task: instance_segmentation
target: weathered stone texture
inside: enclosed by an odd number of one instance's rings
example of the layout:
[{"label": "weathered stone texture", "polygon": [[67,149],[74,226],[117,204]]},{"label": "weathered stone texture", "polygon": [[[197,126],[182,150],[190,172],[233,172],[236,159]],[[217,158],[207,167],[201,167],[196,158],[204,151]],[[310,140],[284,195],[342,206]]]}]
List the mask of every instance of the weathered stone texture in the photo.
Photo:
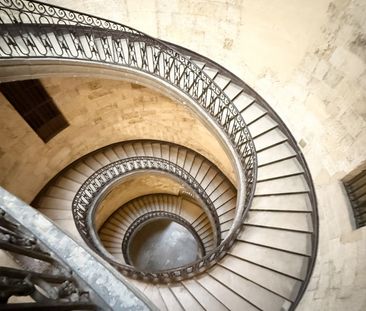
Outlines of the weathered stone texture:
[{"label": "weathered stone texture", "polygon": [[100,80],[81,78],[48,78],[41,81],[70,124],[69,126],[46,144],[40,139],[0,93],[0,114],[2,118],[0,125],[0,139],[3,151],[0,160],[0,185],[29,203],[46,183],[62,169],[80,157],[94,150],[116,142],[137,139],[156,139],[184,145],[197,151],[205,156],[221,168],[229,177],[234,178],[231,163],[220,145],[211,133],[187,107],[174,102],[168,98],[152,90],[143,87],[137,88],[126,82],[110,80]]},{"label": "weathered stone texture", "polygon": [[[208,56],[233,72],[256,89],[281,116],[301,145],[314,179],[319,203],[320,229],[319,254],[313,277],[299,310],[366,310],[366,228],[353,230],[350,208],[340,181],[347,173],[366,160],[366,2],[362,0],[334,0],[304,1],[300,0],[258,1],[149,1],[143,0],[109,1],[107,5],[102,7],[99,0],[78,1],[68,0],[58,1],[47,1],[121,22],[163,39],[174,42]],[[135,137],[123,118],[114,116],[120,123],[103,122],[114,115],[107,100],[110,96],[120,103],[133,96],[137,102],[124,111],[129,123],[139,125],[140,134],[148,132],[150,127],[143,122],[146,111],[153,116],[154,108],[146,102],[142,106],[145,112],[139,112],[138,101],[151,102],[148,95],[141,95],[139,101],[131,87],[132,93],[106,94],[96,86],[94,91],[85,85],[61,90],[59,84],[54,79],[52,94],[58,96],[57,101],[68,117],[72,118],[77,130],[94,139],[93,147],[103,144],[102,139],[118,133],[110,142],[126,137]],[[36,192],[52,173],[67,163],[63,159],[77,148],[77,152],[68,158],[73,159],[91,150],[92,146],[81,147],[84,135],[70,140],[67,129],[54,144],[42,148],[42,153],[53,161],[52,170],[47,168],[50,164],[40,158],[36,163],[30,160],[38,154],[39,140],[25,127],[5,125],[9,136],[17,140],[17,144],[9,146],[10,142],[2,142],[3,159],[8,165],[1,167],[3,175],[12,175],[8,180],[15,180],[14,184],[6,183],[14,191],[23,178],[40,170],[46,171],[36,186],[32,186],[32,193]],[[15,119],[15,125],[20,123],[7,105],[1,105],[1,114]],[[24,152],[22,142],[28,147],[29,161],[21,160],[12,154]],[[92,103],[77,105],[72,102],[83,96],[93,96]],[[96,106],[107,108],[86,122],[84,117],[96,110]],[[168,115],[176,112],[175,107],[163,115],[173,125],[178,123]],[[181,141],[176,132],[170,136],[172,141]],[[191,123],[181,120],[185,129],[191,128]],[[26,172],[15,169],[19,166],[29,167]],[[155,129],[163,124],[153,120]],[[88,124],[95,124],[96,132],[92,131]],[[10,146],[15,153],[6,154]],[[62,84],[75,84],[75,79]],[[161,133],[154,138],[167,137]]]}]

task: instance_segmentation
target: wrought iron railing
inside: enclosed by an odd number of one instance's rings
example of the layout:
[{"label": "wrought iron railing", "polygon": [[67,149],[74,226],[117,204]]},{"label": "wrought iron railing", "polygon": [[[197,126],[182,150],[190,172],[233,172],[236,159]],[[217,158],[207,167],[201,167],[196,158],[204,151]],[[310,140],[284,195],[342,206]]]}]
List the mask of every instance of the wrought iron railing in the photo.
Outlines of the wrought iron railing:
[{"label": "wrought iron railing", "polygon": [[296,299],[291,306],[291,310],[295,310],[305,292],[310,280],[317,256],[319,233],[319,219],[317,205],[317,199],[315,189],[310,171],[303,154],[290,130],[270,105],[256,92],[248,85],[237,76],[219,64],[210,59],[191,50],[175,44],[167,43],[168,44],[178,51],[194,60],[206,63],[208,67],[218,70],[223,75],[238,86],[242,88],[245,93],[252,97],[259,106],[263,107],[267,115],[271,117],[278,125],[278,127],[281,131],[286,136],[288,144],[292,147],[295,152],[297,161],[299,162],[304,172],[304,177],[309,188],[309,197],[312,208],[311,213],[311,219],[314,229],[311,235],[311,243],[312,247],[311,251],[311,255],[308,262],[308,271],[311,272],[307,274],[302,284]]},{"label": "wrought iron railing", "polygon": [[[221,240],[220,222],[214,205],[206,191],[194,177],[181,167],[174,163],[164,159],[146,156],[139,156],[117,161],[103,167],[97,171],[86,180],[75,195],[72,205],[73,214],[76,225],[80,233],[88,245],[100,252],[104,253],[97,243],[93,234],[93,224],[89,215],[94,214],[99,196],[114,183],[119,181],[123,176],[140,170],[145,171],[147,170],[164,172],[173,175],[181,180],[196,193],[203,203],[214,222],[212,226],[219,244]],[[209,254],[195,262],[172,270],[153,273],[147,273],[143,271],[139,271],[131,266],[119,264],[118,262],[111,262],[117,269],[127,275],[144,279],[149,278],[163,282],[168,282],[178,278],[202,272],[202,267],[198,270],[194,268],[199,266],[201,262],[210,262],[210,267],[219,257],[219,255],[212,256],[212,251]],[[222,249],[222,245],[219,245],[219,249]],[[106,260],[110,257],[105,256]]]},{"label": "wrought iron railing", "polygon": [[[308,271],[312,272],[315,262],[318,240],[318,220],[316,196],[310,172],[302,153],[290,131],[270,106],[253,90],[240,79],[224,68],[211,60],[186,49],[154,39],[132,28],[93,16],[33,1],[16,0],[0,0],[0,20],[3,24],[0,28],[0,58],[4,59],[17,58],[76,59],[81,61],[115,65],[138,71],[163,81],[191,99],[211,118],[226,136],[240,161],[244,178],[239,180],[238,204],[236,221],[224,242],[213,252],[211,256],[196,264],[183,274],[192,276],[192,271],[203,271],[205,264],[210,265],[223,256],[233,242],[252,200],[256,182],[257,164],[254,145],[243,119],[237,108],[220,88],[193,62],[181,55],[188,55],[196,60],[200,60],[218,70],[254,98],[256,103],[265,108],[268,115],[272,117],[286,136],[290,145],[296,151],[296,158],[304,170],[304,176],[309,188],[309,196],[312,207],[311,215],[314,228],[312,235],[312,255],[309,260]],[[300,300],[312,275],[308,273],[291,308],[295,308]],[[145,274],[146,279],[154,279],[156,276]],[[165,278],[170,279],[171,274],[167,274]]]},{"label": "wrought iron railing", "polygon": [[133,157],[117,161],[103,167],[98,170],[85,181],[76,194],[73,200],[72,207],[73,216],[77,227],[84,240],[88,241],[90,245],[95,245],[91,233],[93,224],[88,223],[88,215],[95,212],[90,209],[97,209],[96,202],[100,194],[101,194],[112,185],[120,180],[123,176],[128,175],[132,172],[137,172],[141,170],[158,171],[170,174],[180,179],[198,195],[207,209],[213,220],[213,226],[216,232],[217,240],[221,240],[220,224],[215,207],[209,196],[205,190],[194,177],[181,167],[174,163],[164,159],[146,156],[141,156],[137,157]]},{"label": "wrought iron railing", "polygon": [[209,266],[222,257],[232,244],[240,230],[242,221],[246,214],[253,196],[257,172],[255,148],[249,131],[241,115],[236,107],[225,93],[200,67],[166,44],[150,37],[129,27],[96,17],[34,1],[16,0],[0,0],[0,55],[1,59],[16,58],[31,58],[75,60],[100,63],[108,65],[116,65],[129,69],[133,69],[166,82],[180,93],[188,97],[215,123],[217,128],[226,136],[226,142],[230,144],[234,152],[233,156],[241,166],[239,175],[238,188],[238,201],[235,220],[230,230],[222,244],[210,254],[190,267],[197,272],[201,272],[203,267]]},{"label": "wrought iron railing", "polygon": [[125,233],[122,243],[122,253],[124,257],[127,264],[131,265],[132,263],[129,253],[129,247],[133,234],[136,233],[143,224],[153,219],[168,219],[180,224],[188,230],[192,235],[195,239],[203,255],[205,255],[205,248],[200,236],[191,225],[190,223],[180,216],[170,212],[162,211],[153,211],[144,214],[136,219],[128,228]]},{"label": "wrought iron railing", "polygon": [[[50,222],[29,206],[22,202],[0,187],[0,250],[6,251],[12,257],[11,261],[16,263],[15,267],[4,266],[0,267],[0,310],[7,310],[125,310],[129,306],[147,310],[155,308],[149,302],[140,300],[130,291],[124,285],[121,279],[115,276],[104,266],[103,272],[99,269],[104,265],[93,258],[73,241]],[[102,294],[107,294],[108,285],[96,284],[90,281],[101,276],[101,272],[115,286],[110,293],[110,297]],[[91,273],[87,271],[87,266],[93,263],[95,270]],[[27,299],[19,301],[13,300],[17,295]],[[39,226],[34,235],[34,225]],[[58,253],[62,253],[63,258],[59,257]],[[87,274],[83,271],[86,267]],[[48,244],[52,244],[51,249]]]},{"label": "wrought iron railing", "polygon": [[246,173],[247,197],[251,196],[256,175],[256,158],[254,145],[249,132],[241,115],[230,99],[210,77],[198,66],[166,44],[160,41],[126,26],[96,17],[57,7],[44,4],[34,1],[9,1],[1,0],[0,5],[1,14],[0,20],[3,24],[0,30],[0,58],[48,58],[75,59],[116,65],[137,70],[165,81],[182,93],[188,96],[205,111],[210,118],[214,120],[230,141],[238,156]]},{"label": "wrought iron railing", "polygon": [[27,270],[20,268],[0,267],[0,309],[3,310],[11,309],[15,305],[9,304],[9,298],[16,296],[31,296],[34,302],[21,303],[17,304],[18,308],[28,309],[36,307],[54,309],[60,308],[66,310],[95,310],[101,308],[90,301],[88,292],[80,288],[72,272],[65,266],[48,252],[33,235],[16,223],[16,221],[7,215],[0,209],[0,249],[7,251],[13,254],[27,256],[29,265],[30,259],[37,260],[44,263],[47,263],[52,267],[47,269],[48,271],[35,272],[34,270]]}]

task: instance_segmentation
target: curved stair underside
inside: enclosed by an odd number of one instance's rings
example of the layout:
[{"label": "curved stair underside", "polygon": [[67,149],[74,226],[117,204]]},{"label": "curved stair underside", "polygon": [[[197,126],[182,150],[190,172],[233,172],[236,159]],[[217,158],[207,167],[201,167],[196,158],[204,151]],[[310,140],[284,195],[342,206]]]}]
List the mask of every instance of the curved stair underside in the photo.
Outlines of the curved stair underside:
[{"label": "curved stair underside", "polygon": [[[306,163],[292,135],[274,111],[248,86],[220,66],[194,53],[158,41],[125,26],[104,21],[94,17],[84,20],[84,14],[74,27],[71,14],[59,15],[46,11],[51,16],[47,23],[57,24],[60,19],[66,21],[64,26],[46,25],[36,28],[36,24],[41,22],[39,18],[30,19],[31,27],[23,26],[20,32],[17,25],[3,25],[0,30],[3,39],[0,57],[4,59],[41,57],[45,58],[74,59],[97,63],[101,65],[112,64],[139,71],[153,79],[160,79],[170,84],[201,107],[225,135],[240,160],[246,180],[252,186],[256,168],[258,178],[252,204],[242,224],[241,230],[228,254],[205,273],[189,279],[166,284],[153,284],[137,280],[129,279],[162,310],[294,310],[305,289],[313,268],[317,244],[317,215],[315,193]],[[119,145],[96,153],[77,162],[54,180],[37,200],[37,208],[61,224],[66,221],[69,227],[72,218],[71,203],[80,186],[97,170],[118,159],[134,156],[141,150],[148,150],[153,156],[171,159],[171,150],[165,154],[161,145],[154,150],[152,142],[146,149],[138,143],[129,143],[129,149]],[[227,222],[220,220],[220,232],[228,232],[236,210],[245,207],[236,205],[235,191],[222,181],[221,173],[210,167],[203,171],[204,163],[194,165],[196,158],[188,162],[177,155],[173,160],[191,171],[194,166],[201,185],[214,195],[220,207],[219,218],[227,217]],[[23,18],[13,12],[8,20],[4,17],[4,22],[10,24]],[[243,189],[239,183],[238,196],[240,201]],[[247,190],[247,196],[255,188],[251,186]],[[48,48],[53,44],[57,45],[57,49]],[[93,29],[84,26],[94,25]]]}]

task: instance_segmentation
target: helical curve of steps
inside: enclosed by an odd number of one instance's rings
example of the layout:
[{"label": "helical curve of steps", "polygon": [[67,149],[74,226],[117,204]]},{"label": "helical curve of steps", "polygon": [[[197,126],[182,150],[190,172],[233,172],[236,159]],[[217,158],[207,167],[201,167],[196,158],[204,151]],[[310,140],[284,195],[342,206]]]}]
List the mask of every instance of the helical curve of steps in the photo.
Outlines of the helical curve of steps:
[{"label": "helical curve of steps", "polygon": [[182,223],[194,234],[201,245],[201,248],[204,254],[212,250],[215,246],[214,235],[211,224],[206,214],[192,200],[180,195],[179,196],[162,193],[162,194],[145,195],[130,201],[113,213],[103,225],[99,231],[99,237],[105,249],[124,264],[126,255],[123,254],[124,244],[128,243],[134,230],[136,230],[140,224],[151,219],[164,217]]},{"label": "helical curve of steps", "polygon": [[[66,61],[72,59],[103,65],[112,64],[137,71],[154,80],[159,79],[197,104],[197,109],[216,124],[215,129],[226,137],[224,141],[233,155],[239,178],[236,199],[231,198],[236,214],[229,217],[227,234],[222,243],[234,238],[208,268],[180,280],[157,284],[133,279],[129,279],[162,310],[294,310],[306,289],[315,262],[318,229],[316,199],[310,173],[301,152],[289,130],[278,116],[263,99],[238,78],[214,62],[191,51],[154,39],[126,26],[75,12],[34,2],[20,1],[25,6],[20,7],[11,2],[2,9],[8,15],[2,16],[0,55],[5,67],[8,60],[27,58],[57,59]],[[117,152],[109,157],[105,154],[83,161],[78,168],[72,167],[68,174],[58,176],[58,184],[49,185],[37,200],[37,207],[53,219],[60,222],[70,219],[72,202],[83,183],[104,166],[120,159]],[[65,25],[58,25],[61,20]]]}]

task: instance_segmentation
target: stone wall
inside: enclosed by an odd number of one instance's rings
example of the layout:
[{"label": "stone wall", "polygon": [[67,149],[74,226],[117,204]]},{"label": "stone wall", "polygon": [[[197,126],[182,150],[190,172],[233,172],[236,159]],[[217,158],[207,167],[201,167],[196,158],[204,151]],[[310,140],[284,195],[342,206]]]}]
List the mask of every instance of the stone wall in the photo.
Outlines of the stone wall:
[{"label": "stone wall", "polygon": [[0,93],[0,139],[1,143],[0,150],[0,185],[27,202],[31,201],[49,180],[69,164],[84,155],[99,148],[117,142],[136,139],[153,139],[167,141],[183,145],[200,153],[220,167],[233,182],[234,176],[230,161],[220,145],[210,132],[196,117],[187,106],[180,105],[152,90],[138,85],[116,80],[109,80],[78,78],[46,78],[41,80],[46,89],[70,124],[67,128],[57,135],[46,144],[40,139]]},{"label": "stone wall", "polygon": [[102,7],[99,0],[78,1],[68,0],[58,1],[47,1],[121,22],[163,39],[189,48],[218,62],[239,76],[261,94],[279,114],[290,128],[302,148],[314,178],[319,204],[320,228],[320,240],[318,260],[311,283],[299,309],[304,310],[364,310],[366,306],[366,228],[354,230],[350,208],[340,181],[349,172],[366,161],[366,5],[365,0],[316,0],[304,1],[298,0],[258,1],[185,1],[112,0]]}]

